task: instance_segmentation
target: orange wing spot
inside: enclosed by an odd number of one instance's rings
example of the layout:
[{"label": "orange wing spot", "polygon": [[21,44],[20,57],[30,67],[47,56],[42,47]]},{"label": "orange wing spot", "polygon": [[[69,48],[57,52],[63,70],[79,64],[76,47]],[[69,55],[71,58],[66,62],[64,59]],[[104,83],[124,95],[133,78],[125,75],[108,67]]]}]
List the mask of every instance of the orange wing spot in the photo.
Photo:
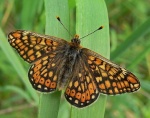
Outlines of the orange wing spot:
[{"label": "orange wing spot", "polygon": [[49,62],[47,61],[45,61],[41,64],[44,65],[45,65]]},{"label": "orange wing spot", "polygon": [[22,45],[20,48],[22,51],[25,47],[25,45]]},{"label": "orange wing spot", "polygon": [[40,79],[40,76],[37,77],[33,79],[35,79],[35,83],[38,83]]},{"label": "orange wing spot", "polygon": [[81,91],[81,87],[79,85],[78,90],[79,91]]},{"label": "orange wing spot", "polygon": [[50,71],[49,73],[49,77],[52,77],[53,75],[53,71]]},{"label": "orange wing spot", "polygon": [[108,76],[106,72],[102,70],[101,71],[102,77],[107,77]]},{"label": "orange wing spot", "polygon": [[56,47],[54,46],[51,48],[54,50],[56,50]]},{"label": "orange wing spot", "polygon": [[42,64],[39,64],[34,68],[34,72],[38,71],[40,68],[41,70]]},{"label": "orange wing spot", "polygon": [[88,64],[92,64],[92,61],[90,60],[88,60]]},{"label": "orange wing spot", "polygon": [[101,89],[106,89],[104,84],[100,84],[99,87]]},{"label": "orange wing spot", "polygon": [[86,93],[86,100],[90,100],[90,92],[88,90],[84,93]]},{"label": "orange wing spot", "polygon": [[37,52],[36,53],[37,58],[40,58],[38,57],[42,56],[40,52],[39,51]]},{"label": "orange wing spot", "polygon": [[96,77],[96,80],[98,83],[102,81],[102,77]]},{"label": "orange wing spot", "polygon": [[106,71],[108,71],[110,69],[110,65],[106,64]]},{"label": "orange wing spot", "polygon": [[126,89],[129,91],[131,91],[131,89],[129,88]]},{"label": "orange wing spot", "polygon": [[83,91],[85,91],[85,87],[83,83],[81,83],[81,87]]},{"label": "orange wing spot", "polygon": [[109,76],[109,77],[112,81],[114,79],[113,76]]},{"label": "orange wing spot", "polygon": [[22,47],[20,46],[25,45],[21,42],[17,44],[19,45],[17,46]]},{"label": "orange wing spot", "polygon": [[96,58],[96,61],[94,61],[96,65],[100,65],[102,62],[102,60]]},{"label": "orange wing spot", "polygon": [[50,87],[51,88],[56,88],[56,82],[51,82]]},{"label": "orange wing spot", "polygon": [[29,57],[31,61],[35,60],[35,56],[33,55]]},{"label": "orange wing spot", "polygon": [[105,67],[106,63],[104,61],[102,65],[99,65],[99,67],[103,70],[105,70]]},{"label": "orange wing spot", "polygon": [[41,45],[45,45],[45,40],[47,39],[43,38],[42,39],[40,43]]},{"label": "orange wing spot", "polygon": [[[24,47],[26,48],[23,50],[28,51],[28,47]],[[21,48],[20,47],[20,49],[21,49]]]},{"label": "orange wing spot", "polygon": [[89,56],[89,59],[93,61],[94,59],[95,61],[95,57],[91,56]]},{"label": "orange wing spot", "polygon": [[35,45],[36,43],[37,38],[33,36],[30,36],[30,40],[31,38],[33,44],[33,41]]},{"label": "orange wing spot", "polygon": [[39,83],[43,85],[45,82],[44,78],[41,78],[39,81]]},{"label": "orange wing spot", "polygon": [[29,38],[27,36],[23,36],[22,39],[25,40]]},{"label": "orange wing spot", "polygon": [[115,94],[116,94],[120,93],[119,92],[117,87],[114,88]]},{"label": "orange wing spot", "polygon": [[89,83],[88,85],[88,89],[90,93],[90,95],[94,93],[94,91],[92,83]]},{"label": "orange wing spot", "polygon": [[43,38],[38,37],[40,38],[37,38],[37,43],[40,43],[42,39]]},{"label": "orange wing spot", "polygon": [[56,64],[54,63],[53,63],[51,64],[53,68]]},{"label": "orange wing spot", "polygon": [[51,45],[51,40],[46,40],[46,45],[51,46],[52,44]]},{"label": "orange wing spot", "polygon": [[124,81],[125,86],[128,87],[129,87],[129,83],[126,81]]},{"label": "orange wing spot", "polygon": [[77,87],[78,87],[79,83],[77,80],[75,83],[74,81],[74,86]]},{"label": "orange wing spot", "polygon": [[45,86],[48,87],[50,86],[51,82],[50,78],[49,80],[48,78],[45,82]]},{"label": "orange wing spot", "polygon": [[117,86],[119,89],[122,88],[120,82],[117,82]]},{"label": "orange wing spot", "polygon": [[121,83],[121,87],[124,88],[125,88],[125,84],[123,82],[119,82]]},{"label": "orange wing spot", "polygon": [[118,86],[117,85],[116,82],[113,82],[112,85],[114,87]]},{"label": "orange wing spot", "polygon": [[15,40],[16,45],[17,44],[21,42],[21,40]]},{"label": "orange wing spot", "polygon": [[85,102],[85,93],[82,93],[81,98],[81,102]]},{"label": "orange wing spot", "polygon": [[25,55],[23,55],[23,58],[26,59],[28,57]]},{"label": "orange wing spot", "polygon": [[117,70],[116,69],[112,67],[111,70],[115,75],[117,72]]},{"label": "orange wing spot", "polygon": [[87,83],[91,82],[90,81],[90,80],[89,76],[86,76]]},{"label": "orange wing spot", "polygon": [[124,76],[121,72],[120,74],[120,77],[123,78],[124,78]]},{"label": "orange wing spot", "polygon": [[51,58],[55,57],[55,54],[51,54],[49,55]]},{"label": "orange wing spot", "polygon": [[14,36],[12,37],[19,38],[21,37],[21,34],[17,32],[12,34]]},{"label": "orange wing spot", "polygon": [[35,65],[39,65],[41,62],[41,60],[37,60],[39,61],[36,61]]},{"label": "orange wing spot", "polygon": [[69,95],[70,93],[70,89],[68,87],[66,90],[66,94]]},{"label": "orange wing spot", "polygon": [[106,80],[105,83],[106,88],[110,88],[111,86],[110,81]]},{"label": "orange wing spot", "polygon": [[127,78],[128,81],[132,83],[137,83],[137,81],[133,75],[132,77],[131,73]]},{"label": "orange wing spot", "polygon": [[70,89],[72,86],[72,82],[70,82],[69,85]]},{"label": "orange wing spot", "polygon": [[38,75],[39,77],[40,71],[35,71],[37,72],[32,75],[34,76],[32,77],[37,78]]},{"label": "orange wing spot", "polygon": [[79,78],[83,76],[81,75],[83,74],[79,73]]},{"label": "orange wing spot", "polygon": [[31,50],[30,50],[27,52],[28,56],[32,55],[34,52],[32,48]]},{"label": "orange wing spot", "polygon": [[40,48],[40,46],[36,45],[34,48],[35,50],[39,50]]},{"label": "orange wing spot", "polygon": [[46,73],[42,76],[47,77],[48,74]]},{"label": "orange wing spot", "polygon": [[114,73],[110,70],[108,73],[111,75],[114,75]]},{"label": "orange wing spot", "polygon": [[134,87],[139,88],[140,85],[138,84],[134,84]]},{"label": "orange wing spot", "polygon": [[41,76],[42,75],[47,72],[47,69],[45,69],[41,72]]},{"label": "orange wing spot", "polygon": [[79,93],[76,93],[75,97],[78,99],[81,99],[81,93],[77,92]]},{"label": "orange wing spot", "polygon": [[74,89],[72,91],[71,89],[70,96],[73,97],[74,97],[76,93]]},{"label": "orange wing spot", "polygon": [[57,76],[56,75],[53,77],[53,81],[56,81],[57,80]]},{"label": "orange wing spot", "polygon": [[22,50],[21,52],[20,50],[20,55],[23,55],[24,54],[24,50]]},{"label": "orange wing spot", "polygon": [[46,56],[41,59],[43,60],[47,60],[48,58],[48,56]]},{"label": "orange wing spot", "polygon": [[52,43],[55,47],[56,45],[57,47],[58,43],[53,41]]},{"label": "orange wing spot", "polygon": [[113,91],[111,90],[109,90],[109,94],[113,94]]}]

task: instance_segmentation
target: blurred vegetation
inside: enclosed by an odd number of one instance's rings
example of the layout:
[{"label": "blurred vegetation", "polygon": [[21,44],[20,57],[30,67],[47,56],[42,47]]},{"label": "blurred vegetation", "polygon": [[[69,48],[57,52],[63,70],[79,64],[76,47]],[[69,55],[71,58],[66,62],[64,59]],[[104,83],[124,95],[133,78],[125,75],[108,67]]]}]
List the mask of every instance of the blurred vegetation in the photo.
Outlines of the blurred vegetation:
[{"label": "blurred vegetation", "polygon": [[[150,9],[149,5],[150,1],[148,0],[134,1],[136,0],[107,0],[106,3],[108,11],[109,17],[111,45],[111,60],[121,65],[129,70],[135,74],[139,79],[141,83],[141,89],[137,92],[133,94],[127,94],[115,96],[109,96],[107,102],[105,116],[105,118],[149,118],[150,116],[150,64]],[[17,29],[21,29],[28,30],[40,33],[45,33],[45,15],[44,0],[37,0],[33,1],[29,0],[0,0],[0,64],[0,117],[5,118],[30,118],[37,117],[37,113],[38,95],[33,91],[26,86],[30,83],[26,82],[27,73],[29,65],[26,63],[17,55],[17,59],[13,58],[16,53],[10,51],[9,47],[3,47],[8,33],[13,30]],[[75,1],[73,0],[69,1],[71,23],[75,20]],[[23,67],[20,72],[20,67],[17,66],[21,64]],[[17,60],[18,64],[12,63]],[[71,29],[75,26],[71,24]],[[74,30],[70,31],[74,33]]]}]

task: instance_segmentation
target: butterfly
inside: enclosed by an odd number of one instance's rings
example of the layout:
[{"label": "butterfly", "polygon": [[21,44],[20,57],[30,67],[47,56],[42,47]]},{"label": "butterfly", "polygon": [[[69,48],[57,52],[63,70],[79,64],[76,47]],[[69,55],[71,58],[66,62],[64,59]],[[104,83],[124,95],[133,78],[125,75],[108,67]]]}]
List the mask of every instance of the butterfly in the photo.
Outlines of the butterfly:
[{"label": "butterfly", "polygon": [[[20,56],[27,62],[31,64],[28,74],[29,80],[34,89],[41,92],[49,93],[54,91],[59,90],[65,89],[64,95],[66,99],[70,104],[79,108],[85,107],[93,103],[98,98],[100,93],[108,95],[113,95],[132,92],[137,91],[140,87],[140,83],[136,76],[127,70],[114,63],[97,53],[81,46],[79,36],[77,35],[70,41],[72,42],[67,42],[66,40],[51,36],[34,33],[29,31],[21,30],[16,30],[8,34],[8,40],[11,46],[16,49]],[[102,29],[103,27],[98,28]]]}]

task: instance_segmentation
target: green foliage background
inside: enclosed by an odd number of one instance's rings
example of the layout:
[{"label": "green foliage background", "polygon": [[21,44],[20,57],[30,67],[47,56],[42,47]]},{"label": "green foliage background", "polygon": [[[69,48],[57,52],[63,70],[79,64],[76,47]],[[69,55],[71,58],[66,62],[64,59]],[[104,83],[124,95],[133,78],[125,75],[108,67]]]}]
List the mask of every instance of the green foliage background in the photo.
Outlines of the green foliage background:
[{"label": "green foliage background", "polygon": [[[98,12],[100,12],[100,17],[95,17],[95,22],[89,22],[91,26],[100,19],[100,23],[106,23],[102,18],[101,14],[108,14],[109,24],[110,42],[110,55],[110,59],[116,63],[126,68],[135,74],[139,79],[141,83],[141,89],[137,92],[133,94],[127,94],[115,96],[108,96],[107,101],[103,100],[103,104],[100,103],[99,108],[95,106],[91,109],[86,110],[82,110],[83,112],[80,112],[73,109],[65,103],[62,97],[59,110],[55,113],[58,113],[58,117],[61,118],[62,117],[67,118],[71,117],[74,118],[80,117],[82,113],[83,113],[83,118],[86,117],[86,113],[104,113],[101,109],[105,110],[104,118],[149,118],[150,116],[150,58],[150,13],[149,0],[138,1],[132,0],[107,0],[105,1],[108,13],[104,13],[104,10],[92,12],[94,11],[88,12],[91,17]],[[42,102],[42,97],[33,90],[29,82],[27,77],[27,73],[29,65],[22,60],[18,55],[10,46],[7,41],[7,34],[11,31],[18,29],[28,30],[40,33],[45,33],[45,26],[47,23],[45,14],[47,13],[45,6],[48,4],[45,4],[46,0],[33,0],[35,1],[27,0],[1,0],[0,3],[0,118],[34,118],[38,117],[39,112],[38,108],[39,104],[39,97]],[[66,13],[60,16],[64,24],[68,24],[67,25],[73,35],[76,31],[81,31],[78,33],[84,34],[81,29],[80,28],[80,24],[83,28],[88,22],[88,18],[81,22],[76,21],[76,15],[77,10],[76,6],[80,7],[81,4],[75,5],[80,1],[78,0],[68,0],[68,11],[63,11]],[[59,32],[64,31],[63,27],[57,33],[48,25],[46,26],[50,28],[50,32],[52,32],[54,36]],[[105,52],[109,47],[107,47],[101,53],[109,58],[109,51]],[[94,44],[94,48],[90,47],[89,44],[83,41],[84,45],[92,49],[96,51],[95,46],[97,44]],[[95,26],[90,29],[85,29],[87,33],[100,26]],[[103,41],[103,32],[98,41]],[[67,34],[62,34],[62,38],[67,38]],[[81,10],[82,12],[78,11],[78,17],[80,17],[80,13],[85,12]],[[85,5],[88,4],[88,1],[81,0],[85,2]],[[78,24],[77,30],[75,30],[75,22],[77,26]],[[104,0],[96,0],[92,2],[102,1]],[[43,109],[41,103],[39,109]],[[48,11],[52,12],[51,6]],[[56,94],[60,97],[61,92]],[[55,4],[57,8],[61,3],[58,3],[58,6]],[[46,32],[49,33],[48,28],[47,28]],[[48,108],[46,112],[51,111]],[[91,36],[95,37],[96,33]],[[59,1],[60,2],[64,3],[63,0]],[[90,36],[89,40],[93,40]],[[68,111],[68,109],[72,109],[72,111]],[[102,48],[97,48],[98,51]],[[101,118],[104,116],[99,116]],[[64,16],[68,14],[68,16]]]}]

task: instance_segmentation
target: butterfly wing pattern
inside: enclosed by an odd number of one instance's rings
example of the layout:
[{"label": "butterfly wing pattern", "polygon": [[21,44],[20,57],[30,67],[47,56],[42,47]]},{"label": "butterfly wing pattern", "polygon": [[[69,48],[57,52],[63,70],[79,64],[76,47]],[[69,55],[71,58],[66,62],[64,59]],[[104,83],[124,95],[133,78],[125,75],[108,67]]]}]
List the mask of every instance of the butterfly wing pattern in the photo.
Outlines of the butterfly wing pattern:
[{"label": "butterfly wing pattern", "polygon": [[29,79],[31,84],[32,84],[33,88],[39,91],[48,93],[53,91],[58,90],[66,89],[64,94],[66,99],[70,104],[75,106],[79,108],[85,107],[93,103],[98,97],[100,93],[108,95],[113,95],[137,91],[140,87],[140,83],[134,74],[119,66],[115,64],[109,60],[94,52],[88,49],[81,47],[79,37],[77,36],[70,41],[72,42],[68,42],[62,39],[50,36],[37,34],[32,32],[22,30],[18,30],[13,32],[9,33],[8,40],[11,46],[15,48],[22,58],[26,61],[31,64],[28,74]]}]

